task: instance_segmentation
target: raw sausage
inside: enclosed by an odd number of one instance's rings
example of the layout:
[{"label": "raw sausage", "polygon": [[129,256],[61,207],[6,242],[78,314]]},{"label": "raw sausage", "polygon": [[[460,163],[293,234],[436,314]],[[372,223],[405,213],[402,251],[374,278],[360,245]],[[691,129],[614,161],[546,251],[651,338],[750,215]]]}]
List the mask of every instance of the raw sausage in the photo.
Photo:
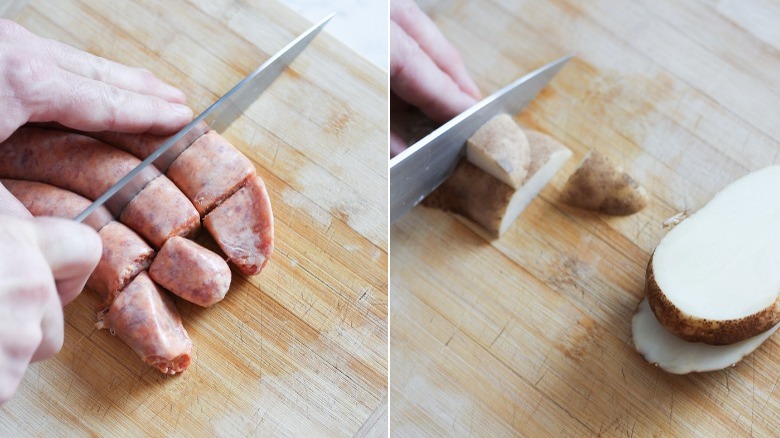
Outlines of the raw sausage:
[{"label": "raw sausage", "polygon": [[[102,207],[87,218],[92,227],[98,230],[102,245],[102,254],[99,262],[87,281],[87,286],[99,293],[105,302],[109,303],[135,276],[149,267],[154,256],[154,250],[136,233],[121,223],[112,220],[109,213]],[[35,216],[73,217],[89,205],[90,201],[74,193],[47,184],[29,181],[15,180],[2,180],[2,182],[17,199]]]},{"label": "raw sausage", "polygon": [[231,271],[226,262],[218,255],[190,240],[179,237],[172,237],[163,245],[149,269],[149,274],[154,281],[174,294],[186,300],[204,307],[209,307],[223,299],[230,286],[231,278]]},{"label": "raw sausage", "polygon": [[11,194],[9,190],[0,183],[0,198],[5,199],[5,201],[0,204],[0,215],[6,215],[21,218],[32,218],[33,216],[24,206],[21,202],[20,202]]},{"label": "raw sausage", "polygon": [[[161,169],[171,181],[175,183],[194,205],[202,217],[210,211],[223,200],[231,195],[257,173],[251,161],[222,136],[213,130],[208,130],[208,124],[202,123],[187,133],[183,141],[189,141],[189,145],[167,169]],[[140,159],[144,159],[162,145],[169,137],[144,134],[140,135],[109,132],[86,133],[132,154]]]},{"label": "raw sausage", "polygon": [[193,236],[200,228],[200,216],[189,201],[169,179],[164,176],[160,176],[152,181],[128,203],[120,217],[120,221],[131,228],[139,231],[155,248],[160,248],[171,236]]},{"label": "raw sausage", "polygon": [[139,236],[129,228],[118,222],[112,221],[100,230],[99,234],[103,247],[102,256],[97,266],[87,281],[87,286],[98,292],[106,303],[110,303],[120,291],[139,274],[149,268],[154,257],[154,250]]},{"label": "raw sausage", "polygon": [[[91,202],[83,197],[69,191],[47,184],[31,181],[3,179],[2,183],[27,209],[34,216],[50,216],[72,218],[89,206]],[[85,219],[84,223],[98,231],[114,219],[106,209],[101,207]]]},{"label": "raw sausage", "polygon": [[[134,134],[103,131],[101,132],[85,132],[84,134],[120,149],[131,154],[139,159],[143,160],[154,152],[168,140],[172,136],[163,136],[151,134]],[[198,138],[208,131],[209,127],[204,121],[190,129],[180,141],[184,145],[189,146]],[[164,172],[168,169],[159,169],[160,171]]]},{"label": "raw sausage", "polygon": [[[21,128],[7,140],[0,144],[0,177],[35,180],[66,189],[93,200],[102,194],[137,165],[141,161],[127,153],[116,149],[97,140],[79,134],[36,128]],[[136,207],[129,212],[114,212],[121,220],[128,219],[125,223],[151,242],[155,247],[159,247],[171,235],[193,235],[200,228],[200,216],[190,202],[171,182],[152,167],[147,167],[149,171],[147,185],[128,205],[135,203]],[[138,214],[139,208],[147,214]]]},{"label": "raw sausage", "polygon": [[[128,154],[96,140],[79,134],[46,129],[25,127],[18,129],[15,133],[0,145],[0,177],[37,181],[63,188],[92,200],[104,193],[116,182],[132,170],[140,161]],[[157,177],[160,173],[154,168],[149,176],[149,180]]]},{"label": "raw sausage", "polygon": [[166,176],[175,183],[195,206],[199,213],[204,216],[217,205],[236,191],[250,179],[254,177],[256,173],[253,163],[224,138],[215,131],[211,130],[199,138],[176,159],[167,170]]},{"label": "raw sausage", "polygon": [[273,251],[273,218],[269,197],[264,183],[260,177],[254,177],[246,185],[227,199],[204,218],[204,225],[230,260],[246,275],[254,275],[260,273]]},{"label": "raw sausage", "polygon": [[146,272],[142,272],[120,293],[110,305],[99,313],[96,328],[101,329],[108,329],[134,350],[146,363],[166,374],[174,374],[184,371],[188,366],[191,360],[192,343],[183,325],[177,310],[172,301],[162,290],[157,287]]}]

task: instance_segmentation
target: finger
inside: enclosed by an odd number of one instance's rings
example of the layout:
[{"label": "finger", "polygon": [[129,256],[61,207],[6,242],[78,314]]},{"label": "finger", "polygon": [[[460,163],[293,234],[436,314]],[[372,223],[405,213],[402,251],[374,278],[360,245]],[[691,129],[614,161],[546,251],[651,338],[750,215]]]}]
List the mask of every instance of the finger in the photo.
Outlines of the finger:
[{"label": "finger", "polygon": [[102,247],[100,239],[96,232],[88,226],[65,219],[41,217],[33,219],[36,227],[38,245],[43,255],[50,267],[56,283],[60,299],[63,306],[73,300],[82,290],[89,276],[97,264],[102,253]]},{"label": "finger", "polygon": [[40,42],[48,57],[62,69],[83,77],[107,83],[123,89],[145,95],[155,96],[173,103],[184,103],[186,98],[183,92],[177,88],[165,83],[146,69],[130,67],[77,49],[57,41],[41,38]]},{"label": "finger", "polygon": [[395,132],[392,129],[390,132],[390,154],[391,158],[397,155],[407,148],[406,142],[404,142],[402,138]]},{"label": "finger", "polygon": [[448,74],[459,87],[463,91],[476,99],[480,99],[481,95],[478,88],[468,73],[457,49],[447,40],[433,21],[420,9],[414,0],[398,0],[391,2],[390,15],[391,20],[397,23],[404,31],[408,35],[417,42],[439,68]]},{"label": "finger", "polygon": [[391,90],[390,95],[390,106],[391,112],[405,110],[412,106],[410,104],[399,97]]},{"label": "finger", "polygon": [[32,215],[18,199],[16,199],[0,182],[0,215],[6,215],[19,218],[32,218]]},{"label": "finger", "polygon": [[443,123],[467,109],[477,101],[458,87],[452,78],[439,68],[410,36],[405,33],[397,24],[390,22],[391,41],[390,70],[390,82],[391,88],[396,95],[405,101],[417,107],[430,118]]},{"label": "finger", "polygon": [[41,122],[56,121],[70,128],[86,131],[113,131],[133,133],[148,132],[158,134],[168,134],[180,128],[192,120],[192,110],[184,105],[169,102],[158,97],[143,95],[108,84],[83,77],[63,70],[53,72],[57,76],[39,91],[47,97],[36,102],[30,118],[31,122]]},{"label": "finger", "polygon": [[58,296],[52,294],[51,298],[48,302],[41,322],[41,341],[31,358],[29,362],[34,362],[47,359],[52,357],[61,350],[64,342],[64,319],[63,315],[62,304]]}]

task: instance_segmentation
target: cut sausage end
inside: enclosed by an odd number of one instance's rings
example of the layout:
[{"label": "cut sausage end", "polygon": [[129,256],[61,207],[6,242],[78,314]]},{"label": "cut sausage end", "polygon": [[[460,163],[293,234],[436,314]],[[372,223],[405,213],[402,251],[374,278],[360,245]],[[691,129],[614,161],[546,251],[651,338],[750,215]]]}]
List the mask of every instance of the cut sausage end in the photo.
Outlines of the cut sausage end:
[{"label": "cut sausage end", "polygon": [[190,302],[205,307],[209,307],[222,300],[229,290],[231,279],[231,272],[227,263],[218,255],[190,240],[179,237],[172,237],[163,245],[151,266],[148,273],[154,281],[174,294]]},{"label": "cut sausage end", "polygon": [[204,218],[204,225],[231,262],[235,264],[241,272],[247,275],[254,275],[260,273],[273,252],[273,218],[270,201],[265,185],[259,176],[252,179],[242,188],[227,199]]},{"label": "cut sausage end", "polygon": [[137,275],[149,268],[154,256],[154,250],[137,234],[119,222],[111,222],[98,232],[103,245],[103,251],[99,263],[88,279],[87,286],[100,293],[106,303],[110,303],[120,291],[124,289]]},{"label": "cut sausage end", "polygon": [[182,323],[178,311],[170,298],[154,283],[146,272],[142,272],[120,293],[116,297],[109,307],[98,314],[98,321],[96,325],[98,329],[106,328],[128,345],[148,364],[167,374],[173,374],[183,371],[189,365],[191,358],[192,343]]},{"label": "cut sausage end", "polygon": [[200,137],[171,164],[166,174],[192,202],[200,214],[204,216],[220,203],[246,184],[248,180],[256,175],[256,170],[252,162],[223,137],[215,131],[211,130]]}]

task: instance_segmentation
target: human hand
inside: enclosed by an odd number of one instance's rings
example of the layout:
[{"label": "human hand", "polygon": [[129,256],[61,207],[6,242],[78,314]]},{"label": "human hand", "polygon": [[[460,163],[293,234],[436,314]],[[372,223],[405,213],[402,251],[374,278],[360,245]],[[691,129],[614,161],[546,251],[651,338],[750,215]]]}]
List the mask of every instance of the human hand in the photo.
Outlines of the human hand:
[{"label": "human hand", "polygon": [[0,213],[0,301],[0,405],[14,394],[30,363],[51,357],[61,349],[64,337],[63,314],[62,307],[74,299],[83,288],[88,277],[97,264],[102,252],[100,239],[95,231],[88,227],[65,219],[49,218],[34,218],[13,207],[7,208],[8,202],[18,202],[3,188],[0,192],[0,203],[5,214],[13,208],[23,218]]},{"label": "human hand", "polygon": [[[438,122],[445,122],[472,106],[481,97],[478,88],[470,77],[457,50],[449,43],[429,17],[421,10],[413,0],[390,0],[390,66],[391,110],[404,105],[417,106],[425,115]],[[395,155],[405,148],[405,144],[396,133],[391,131],[391,155]]]},{"label": "human hand", "polygon": [[59,42],[38,37],[12,21],[0,19],[0,105],[3,115],[0,119],[0,141],[6,140],[18,127],[28,122],[56,122],[71,128],[86,131],[99,131],[104,130],[137,133],[146,132],[165,134],[172,132],[189,122],[193,116],[191,109],[184,105],[185,97],[181,91],[164,83],[147,70],[128,67],[79,50]]}]

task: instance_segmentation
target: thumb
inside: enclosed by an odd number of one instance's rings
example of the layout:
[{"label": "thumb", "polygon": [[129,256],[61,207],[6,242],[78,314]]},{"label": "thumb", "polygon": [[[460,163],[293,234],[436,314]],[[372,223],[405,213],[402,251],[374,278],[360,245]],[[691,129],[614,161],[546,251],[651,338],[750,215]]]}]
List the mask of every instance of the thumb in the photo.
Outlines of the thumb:
[{"label": "thumb", "polygon": [[30,218],[33,216],[18,199],[14,197],[2,183],[0,183],[0,215],[6,215],[19,218]]},{"label": "thumb", "polygon": [[87,280],[99,261],[102,253],[102,244],[98,235],[91,227],[66,219],[46,217],[33,218],[37,234],[39,247],[51,269],[63,307],[73,300],[82,290]]}]

